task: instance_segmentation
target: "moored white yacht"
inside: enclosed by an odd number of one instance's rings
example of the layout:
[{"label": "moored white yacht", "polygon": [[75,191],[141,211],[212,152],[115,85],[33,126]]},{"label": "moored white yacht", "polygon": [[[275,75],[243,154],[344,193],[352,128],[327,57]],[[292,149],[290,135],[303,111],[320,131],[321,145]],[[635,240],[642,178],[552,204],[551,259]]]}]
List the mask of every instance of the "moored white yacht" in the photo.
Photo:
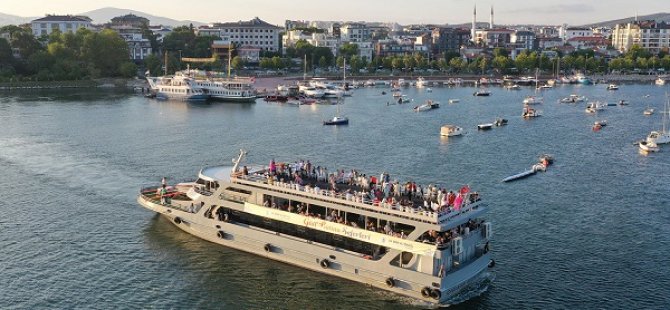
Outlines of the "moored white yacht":
[{"label": "moored white yacht", "polygon": [[646,137],[646,141],[651,143],[658,144],[665,144],[670,143],[670,133],[668,130],[668,123],[669,117],[670,99],[668,99],[668,103],[667,101],[663,112],[662,121],[662,129],[659,131],[653,131]]},{"label": "moored white yacht", "polygon": [[179,72],[173,76],[153,77],[148,77],[146,78],[150,86],[152,94],[159,99],[193,101],[206,101],[209,97],[203,88],[197,85],[193,78],[184,75]]},{"label": "moored white yacht", "polygon": [[[493,278],[489,269],[494,266],[489,245],[492,234],[491,224],[481,218],[488,209],[477,194],[464,185],[457,193],[454,203],[449,205],[429,196],[409,195],[403,191],[386,198],[382,196],[369,196],[365,187],[369,179],[354,171],[343,175],[329,174],[309,162],[279,163],[272,161],[269,165],[240,165],[246,153],[242,150],[232,166],[219,166],[202,168],[196,181],[167,186],[156,185],[142,188],[137,200],[140,205],[167,218],[183,231],[207,241],[325,274],[340,277],[413,298],[431,306],[455,304],[478,295],[486,289]],[[388,174],[384,174],[379,181],[384,187],[392,181]],[[425,187],[428,192],[437,192],[436,187]]]}]

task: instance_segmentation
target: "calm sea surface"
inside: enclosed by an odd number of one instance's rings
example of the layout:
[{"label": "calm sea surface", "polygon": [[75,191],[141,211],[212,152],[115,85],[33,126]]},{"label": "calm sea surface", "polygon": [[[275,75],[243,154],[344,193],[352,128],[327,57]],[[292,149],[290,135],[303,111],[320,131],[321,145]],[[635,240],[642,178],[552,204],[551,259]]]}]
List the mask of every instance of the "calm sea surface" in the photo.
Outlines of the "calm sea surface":
[{"label": "calm sea surface", "polygon": [[[415,102],[388,106],[392,96],[381,94],[382,88],[359,89],[340,108],[351,119],[348,127],[324,127],[320,122],[334,115],[337,107],[320,105],[296,107],[263,102],[247,105],[219,103],[198,105],[150,100],[129,92],[72,90],[0,92],[0,279],[0,309],[119,309],[128,308],[185,309],[208,308],[247,309],[398,309],[415,307],[401,297],[349,281],[334,278],[208,243],[182,232],[166,220],[140,207],[135,201],[139,188],[167,176],[169,180],[193,179],[202,166],[229,163],[241,147],[250,150],[248,161],[266,164],[273,158],[280,160],[307,159],[330,168],[345,167],[376,174],[388,170],[392,178],[438,184],[455,189],[467,183],[489,203],[495,235],[492,246],[497,263],[495,283],[484,294],[453,309],[668,309],[670,303],[670,146],[645,157],[632,143],[661,126],[661,113],[643,117],[642,112],[648,105],[662,111],[666,87],[647,85],[622,85],[619,91],[606,91],[604,85],[590,86],[564,86],[544,92],[545,103],[537,106],[545,116],[530,120],[521,119],[522,98],[532,92],[529,87],[517,92],[492,87],[492,97],[473,97],[474,88],[434,88],[432,93],[412,88],[403,90]],[[585,104],[558,104],[557,100],[572,93],[607,102],[629,101],[631,105],[609,107],[595,116],[584,113]],[[543,152],[555,155],[556,163],[546,172],[513,183],[500,183],[502,178],[528,169]],[[440,138],[439,127],[451,123],[468,130],[462,137]],[[478,133],[476,124],[492,122],[497,115],[509,118],[509,125]],[[439,109],[417,114],[411,109],[430,97],[442,103]],[[597,133],[590,130],[595,119],[606,119],[609,125]],[[448,104],[448,98],[461,98],[460,103]]]}]

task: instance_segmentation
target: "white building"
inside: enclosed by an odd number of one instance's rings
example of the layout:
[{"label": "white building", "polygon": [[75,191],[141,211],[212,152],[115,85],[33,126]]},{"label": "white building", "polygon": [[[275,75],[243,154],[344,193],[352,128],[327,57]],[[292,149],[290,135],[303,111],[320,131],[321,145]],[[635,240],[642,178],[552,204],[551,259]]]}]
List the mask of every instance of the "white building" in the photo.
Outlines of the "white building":
[{"label": "white building", "polygon": [[342,42],[348,42],[352,43],[359,42],[371,41],[371,32],[368,26],[364,24],[360,23],[348,23],[340,27],[340,31]]},{"label": "white building", "polygon": [[221,23],[216,23],[210,26],[199,27],[197,31],[198,35],[210,35],[217,36],[225,40],[229,39],[231,43],[237,46],[242,46],[246,48],[257,48],[263,51],[279,52],[279,33],[283,28],[270,24],[257,17],[249,21],[244,21]]},{"label": "white building", "polygon": [[48,16],[31,21],[31,27],[33,35],[37,37],[50,35],[52,32],[57,30],[63,33],[69,32],[74,33],[80,28],[92,29],[90,18],[85,16],[63,15],[46,15]]},{"label": "white building", "polygon": [[589,28],[579,27],[567,27],[565,24],[564,26],[560,28],[560,32],[559,34],[565,43],[566,42],[573,38],[578,37],[592,37],[593,35],[593,30]]},{"label": "white building", "polygon": [[622,24],[616,26],[612,33],[612,45],[618,50],[622,52],[628,51],[633,45],[637,45],[655,54],[664,49],[670,48],[670,24],[664,22],[646,21],[637,22]]}]

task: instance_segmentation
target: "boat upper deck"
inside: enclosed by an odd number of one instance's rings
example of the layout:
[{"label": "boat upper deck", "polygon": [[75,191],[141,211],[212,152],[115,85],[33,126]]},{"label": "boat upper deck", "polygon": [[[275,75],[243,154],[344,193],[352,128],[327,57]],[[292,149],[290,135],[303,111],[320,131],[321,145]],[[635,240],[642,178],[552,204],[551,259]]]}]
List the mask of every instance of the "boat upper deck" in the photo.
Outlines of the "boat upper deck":
[{"label": "boat upper deck", "polygon": [[471,192],[468,186],[464,186],[459,190],[454,192],[432,186],[425,187],[425,191],[413,181],[402,184],[397,181],[390,181],[387,174],[380,176],[385,180],[378,180],[374,177],[369,177],[358,173],[354,170],[348,173],[341,172],[329,174],[324,168],[295,165],[277,164],[275,169],[262,167],[248,172],[247,167],[231,175],[230,182],[273,191],[312,198],[364,210],[431,224],[440,225],[466,221],[470,218],[478,216],[485,211],[477,192]]}]

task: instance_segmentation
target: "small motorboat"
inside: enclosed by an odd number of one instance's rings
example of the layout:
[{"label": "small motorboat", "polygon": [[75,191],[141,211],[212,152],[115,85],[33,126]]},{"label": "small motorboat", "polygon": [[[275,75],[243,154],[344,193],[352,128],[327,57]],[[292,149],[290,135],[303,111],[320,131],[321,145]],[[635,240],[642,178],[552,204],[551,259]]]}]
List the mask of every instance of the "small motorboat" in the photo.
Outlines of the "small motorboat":
[{"label": "small motorboat", "polygon": [[600,110],[603,110],[606,105],[598,102],[592,102],[588,104],[585,110],[586,113],[595,113]]},{"label": "small motorboat", "polygon": [[534,174],[540,171],[545,172],[548,166],[552,164],[554,160],[552,156],[547,154],[542,154],[539,159],[539,162],[531,166],[531,169],[525,171],[508,177],[502,180],[502,182],[508,182],[524,178]]},{"label": "small motorboat", "polygon": [[405,95],[403,95],[397,99],[397,103],[399,104],[408,103],[410,102],[410,99]]},{"label": "small motorboat", "polygon": [[507,119],[502,118],[498,117],[494,122],[495,126],[502,126],[507,125],[508,121]]},{"label": "small motorboat", "polygon": [[577,95],[575,94],[571,94],[571,95],[560,100],[561,103],[576,103],[586,101],[586,97]]},{"label": "small motorboat", "polygon": [[522,88],[518,85],[516,84],[512,84],[514,85],[506,86],[506,89],[511,90],[519,90]]},{"label": "small motorboat", "polygon": [[610,84],[607,86],[607,90],[617,90],[620,88],[615,84]]},{"label": "small motorboat", "polygon": [[653,114],[655,109],[647,107],[649,108],[647,108],[643,111],[643,115],[649,116]]},{"label": "small motorboat", "polygon": [[420,112],[439,108],[439,103],[435,102],[434,102],[431,100],[427,100],[424,104],[414,107],[414,109],[416,112]]},{"label": "small motorboat", "polygon": [[392,96],[397,98],[398,97],[402,97],[402,93],[400,91],[397,91],[393,92]]},{"label": "small motorboat", "polygon": [[426,88],[426,91],[430,93],[431,91],[432,93],[432,88],[428,87],[430,88]]},{"label": "small motorboat", "polygon": [[522,117],[525,118],[532,118],[541,116],[541,112],[535,109],[527,107],[524,107],[522,114]]},{"label": "small motorboat", "polygon": [[347,117],[336,116],[329,120],[323,121],[323,125],[348,125],[349,121]]},{"label": "small motorboat", "polygon": [[449,101],[447,101],[451,104],[458,103],[460,102],[460,99],[449,99]]},{"label": "small motorboat", "polygon": [[630,104],[628,102],[628,101],[622,99],[622,101],[621,99],[618,103],[618,105],[622,106]]},{"label": "small motorboat", "polygon": [[598,131],[604,127],[607,126],[607,121],[605,120],[601,120],[599,121],[595,121],[593,127],[592,125],[592,130],[594,131]]},{"label": "small motorboat", "polygon": [[489,96],[492,94],[489,91],[485,90],[480,90],[473,93],[473,96]]},{"label": "small motorboat", "polygon": [[489,130],[493,127],[493,123],[483,123],[485,124],[481,124],[477,125],[478,130]]},{"label": "small motorboat", "polygon": [[660,149],[656,143],[652,142],[645,141],[641,141],[640,143],[639,141],[639,147],[642,151],[647,152],[658,152]]},{"label": "small motorboat", "polygon": [[532,96],[528,96],[523,100],[523,104],[528,105],[538,104],[543,102],[543,98],[541,97]]},{"label": "small motorboat", "polygon": [[446,136],[448,137],[461,135],[463,133],[463,129],[460,127],[453,125],[445,125],[441,127],[440,134],[442,136]]}]

